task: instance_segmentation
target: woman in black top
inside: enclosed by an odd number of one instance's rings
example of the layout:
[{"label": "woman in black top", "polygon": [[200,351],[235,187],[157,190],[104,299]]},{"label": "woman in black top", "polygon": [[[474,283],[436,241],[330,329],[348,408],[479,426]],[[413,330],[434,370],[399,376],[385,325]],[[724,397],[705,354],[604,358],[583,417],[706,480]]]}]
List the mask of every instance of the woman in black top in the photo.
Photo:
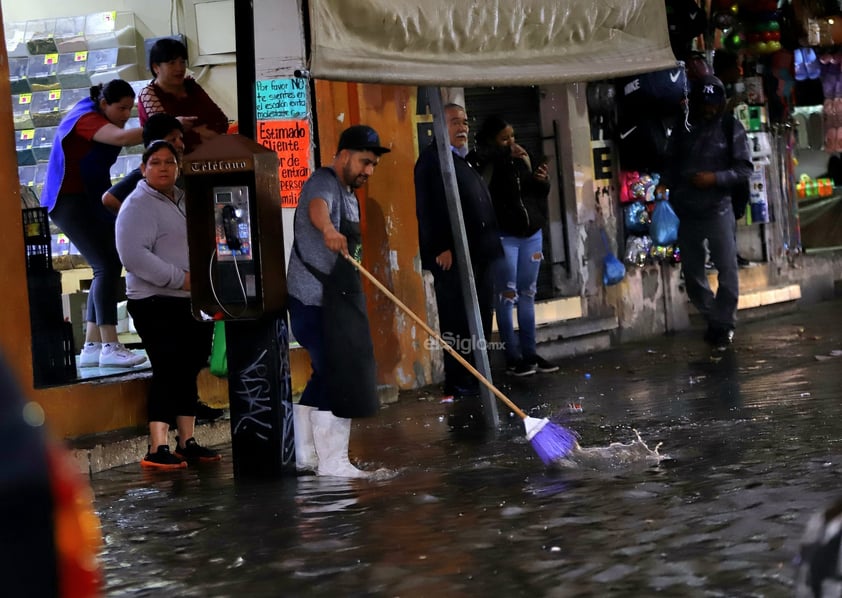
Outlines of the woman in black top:
[{"label": "woman in black top", "polygon": [[[496,279],[496,311],[499,333],[504,344],[508,373],[519,376],[531,375],[536,371],[555,372],[559,367],[536,355],[535,300],[538,273],[542,259],[542,230],[547,218],[547,199],[549,188],[547,164],[542,163],[533,171],[530,158],[525,149],[516,143],[513,127],[499,116],[489,116],[482,124],[477,136],[478,148],[473,158],[477,168],[488,184],[500,231],[505,256],[499,263]],[[514,332],[513,313],[517,305],[518,333]]]}]

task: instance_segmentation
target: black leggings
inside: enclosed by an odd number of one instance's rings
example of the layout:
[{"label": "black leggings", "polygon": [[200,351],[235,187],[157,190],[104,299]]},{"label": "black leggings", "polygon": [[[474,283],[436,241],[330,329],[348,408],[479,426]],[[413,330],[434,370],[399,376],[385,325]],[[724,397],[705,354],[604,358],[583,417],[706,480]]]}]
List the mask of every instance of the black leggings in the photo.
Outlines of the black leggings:
[{"label": "black leggings", "polygon": [[199,321],[192,316],[190,298],[155,296],[137,300],[129,299],[127,307],[145,347],[151,364],[153,373],[148,395],[148,420],[173,424],[176,416],[195,416],[198,398],[197,377],[200,371],[207,366],[211,348],[213,329],[212,323]]}]

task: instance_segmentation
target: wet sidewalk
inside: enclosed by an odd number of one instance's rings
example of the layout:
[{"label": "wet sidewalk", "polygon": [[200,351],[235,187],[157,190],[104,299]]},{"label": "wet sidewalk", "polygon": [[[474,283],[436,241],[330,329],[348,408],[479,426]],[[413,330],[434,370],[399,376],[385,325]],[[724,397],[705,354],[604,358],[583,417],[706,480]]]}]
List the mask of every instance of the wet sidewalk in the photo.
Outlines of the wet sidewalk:
[{"label": "wet sidewalk", "polygon": [[784,316],[740,325],[732,350],[712,353],[695,330],[562,361],[560,372],[515,379],[497,373],[495,381],[514,402],[535,417],[547,416],[578,433],[582,446],[595,447],[634,440],[634,430],[669,457],[656,466],[546,470],[524,438],[521,422],[501,404],[502,430],[482,441],[456,437],[446,425],[446,406],[432,389],[404,393],[376,417],[354,423],[351,455],[368,468],[386,467],[396,474],[389,480],[348,482],[307,476],[255,483],[232,478],[230,446],[224,445],[226,459],[219,466],[160,475],[141,471],[136,462],[92,476],[106,539],[103,555],[110,596],[237,596],[471,596],[792,596],[793,564],[807,517],[840,495],[842,364],[842,300],[813,305]]}]

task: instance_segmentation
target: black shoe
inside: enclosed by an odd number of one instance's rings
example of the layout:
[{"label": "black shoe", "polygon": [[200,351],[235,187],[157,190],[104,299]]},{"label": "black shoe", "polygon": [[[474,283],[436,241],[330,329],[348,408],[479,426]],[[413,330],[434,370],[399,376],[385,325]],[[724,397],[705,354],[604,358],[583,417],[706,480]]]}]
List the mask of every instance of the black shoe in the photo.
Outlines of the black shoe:
[{"label": "black shoe", "polygon": [[734,329],[723,329],[720,333],[714,344],[717,351],[725,351],[733,343],[734,333]]},{"label": "black shoe", "polygon": [[185,442],[185,446],[182,448],[177,445],[181,442],[176,436],[177,444],[175,451],[175,455],[180,458],[191,464],[220,461],[222,457],[217,451],[199,445],[194,438],[190,438]]},{"label": "black shoe", "polygon": [[738,254],[737,255],[737,263],[739,267],[743,267],[743,268],[751,266],[751,261],[745,258]]},{"label": "black shoe", "polygon": [[169,446],[165,445],[159,445],[155,453],[151,453],[151,445],[146,455],[141,461],[141,467],[145,469],[159,469],[164,470],[185,468],[187,464],[184,460],[170,453]]},{"label": "black shoe", "polygon": [[535,366],[528,363],[524,360],[520,360],[507,367],[506,374],[521,377],[529,376],[535,374],[536,370]]},{"label": "black shoe", "polygon": [[559,366],[548,361],[539,356],[535,355],[536,356],[524,359],[538,371],[544,373],[550,373],[555,372],[559,370]]},{"label": "black shoe", "polygon": [[211,422],[218,419],[224,415],[224,409],[214,408],[202,401],[198,401],[195,416],[197,421]]},{"label": "black shoe", "polygon": [[711,345],[718,351],[723,351],[733,343],[734,334],[734,330],[729,328],[723,328],[715,326],[709,326],[705,334],[704,339],[707,343]]}]

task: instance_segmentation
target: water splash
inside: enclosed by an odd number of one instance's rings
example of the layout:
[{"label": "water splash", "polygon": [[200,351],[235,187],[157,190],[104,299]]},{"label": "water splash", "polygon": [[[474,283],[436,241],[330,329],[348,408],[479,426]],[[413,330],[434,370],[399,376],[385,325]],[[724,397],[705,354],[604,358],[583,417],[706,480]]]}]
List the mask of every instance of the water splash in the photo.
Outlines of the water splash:
[{"label": "water splash", "polygon": [[659,453],[659,448],[663,443],[659,443],[651,450],[641,437],[637,430],[633,430],[637,439],[627,444],[616,442],[606,447],[582,447],[577,443],[572,450],[565,457],[555,460],[551,465],[556,468],[577,469],[611,470],[620,469],[631,469],[656,465],[668,457]]}]

